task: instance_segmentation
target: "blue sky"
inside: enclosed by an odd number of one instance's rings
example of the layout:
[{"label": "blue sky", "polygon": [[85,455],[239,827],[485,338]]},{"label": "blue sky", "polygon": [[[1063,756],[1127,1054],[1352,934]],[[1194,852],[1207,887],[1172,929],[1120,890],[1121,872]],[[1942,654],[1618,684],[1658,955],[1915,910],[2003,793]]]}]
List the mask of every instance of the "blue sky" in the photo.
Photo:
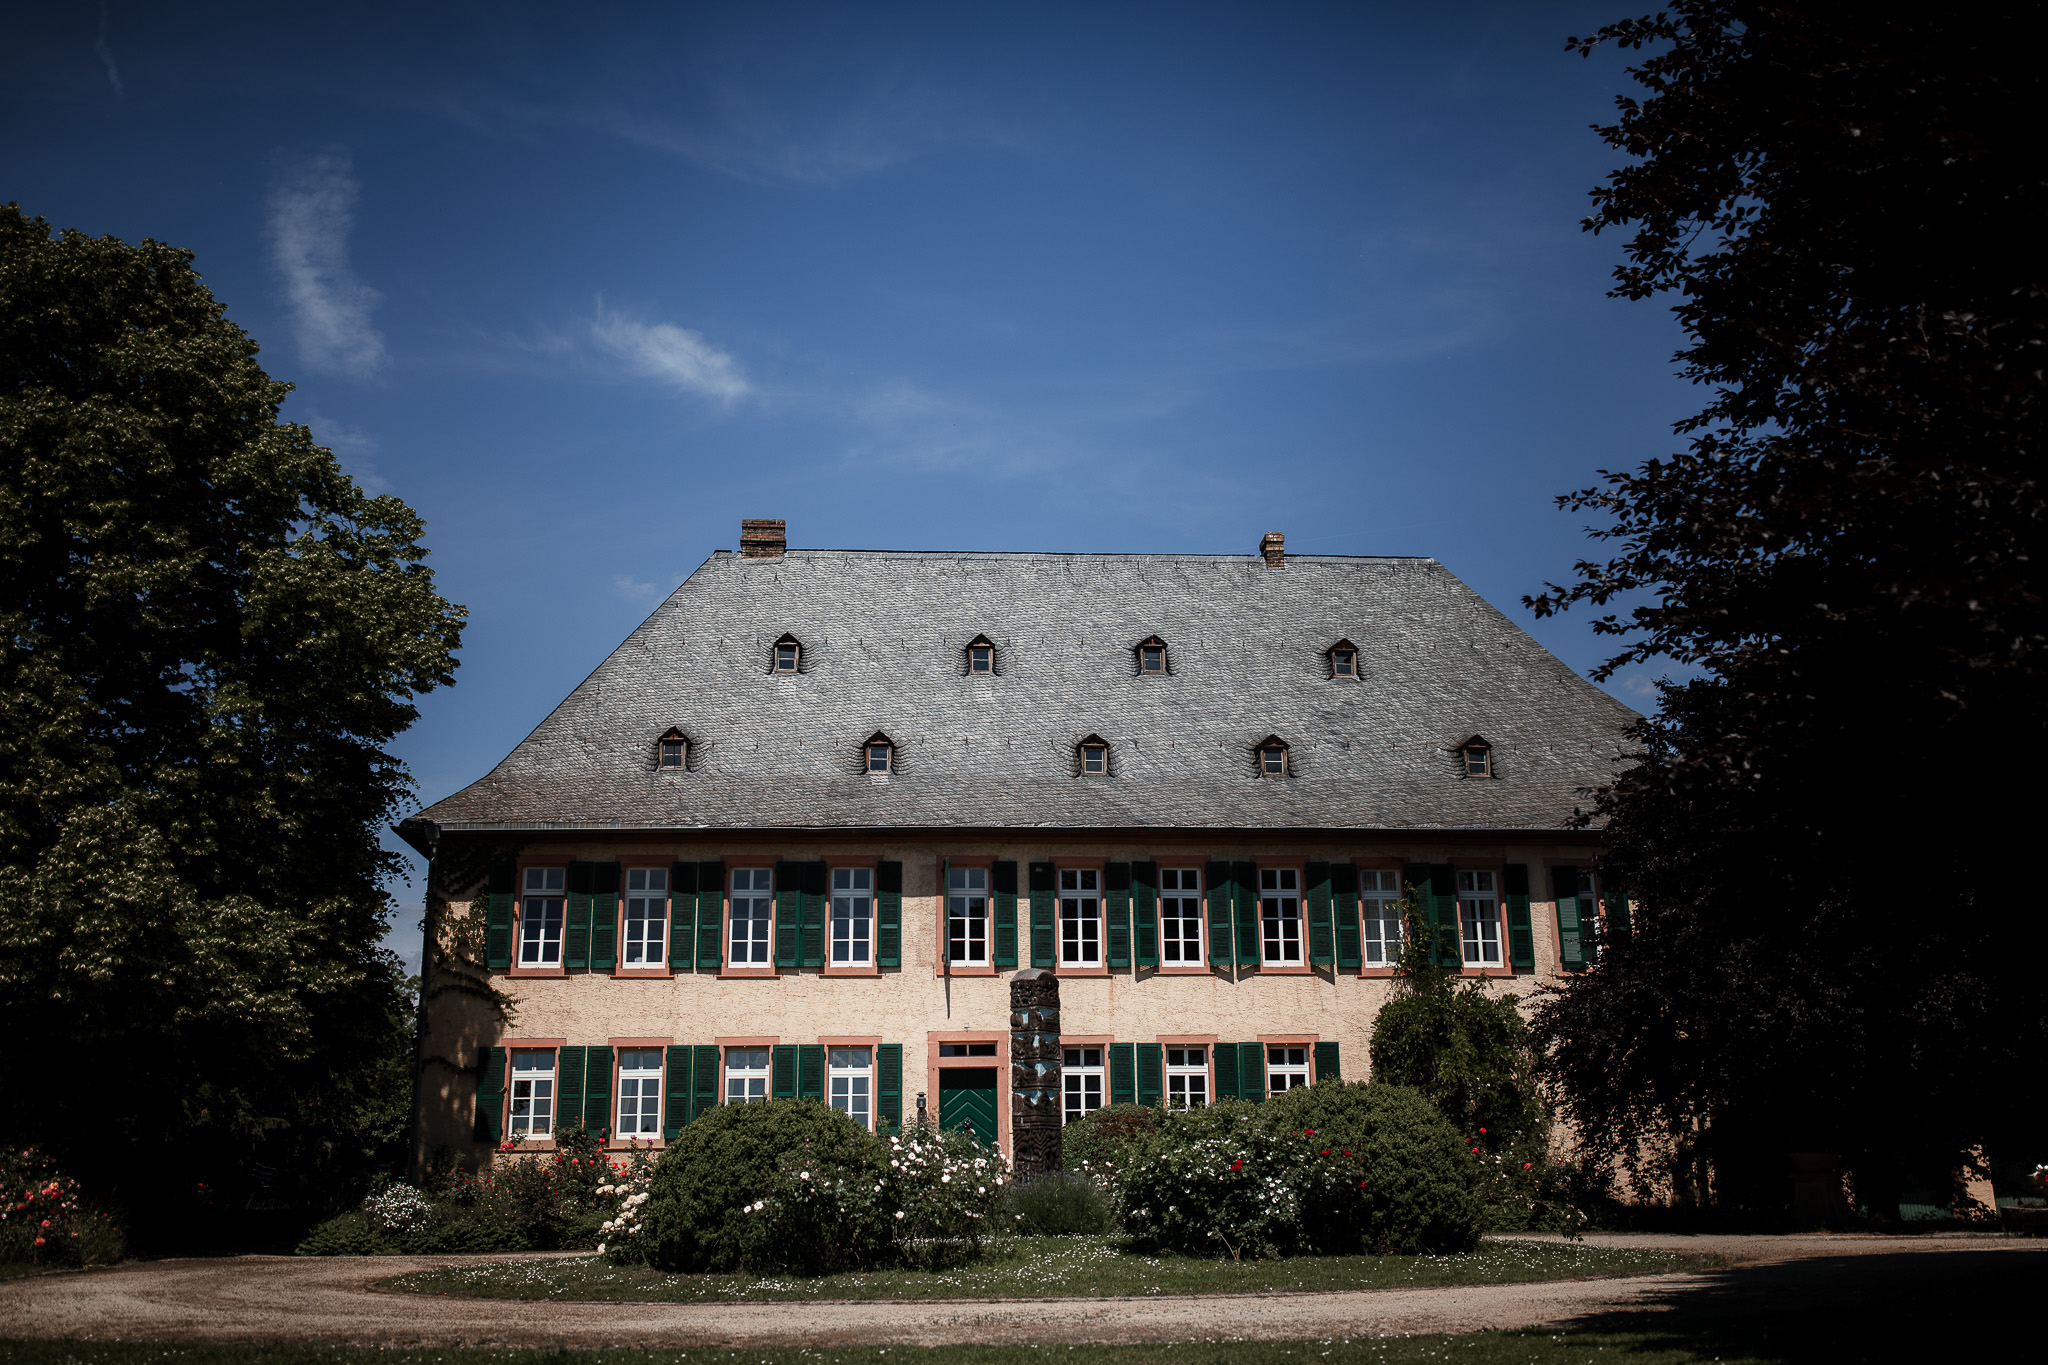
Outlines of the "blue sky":
[{"label": "blue sky", "polygon": [[[1603,297],[1621,241],[1580,232],[1587,194],[1616,159],[1588,130],[1625,86],[1620,59],[1566,56],[1564,39],[1636,10],[1608,4],[745,4],[576,7],[53,4],[0,11],[0,194],[59,227],[184,245],[272,373],[298,385],[289,405],[368,487],[400,496],[424,515],[441,591],[471,610],[457,686],[432,696],[399,748],[430,802],[484,773],[713,549],[735,546],[741,516],[785,516],[796,546],[1247,552],[1271,529],[1300,552],[1434,555],[1582,671],[1604,654],[1582,619],[1535,623],[1518,602],[1593,548],[1552,497],[1674,447],[1670,424],[1700,400],[1671,369],[1679,335],[1665,307]],[[1610,687],[1647,706],[1649,675],[1634,671]]]}]

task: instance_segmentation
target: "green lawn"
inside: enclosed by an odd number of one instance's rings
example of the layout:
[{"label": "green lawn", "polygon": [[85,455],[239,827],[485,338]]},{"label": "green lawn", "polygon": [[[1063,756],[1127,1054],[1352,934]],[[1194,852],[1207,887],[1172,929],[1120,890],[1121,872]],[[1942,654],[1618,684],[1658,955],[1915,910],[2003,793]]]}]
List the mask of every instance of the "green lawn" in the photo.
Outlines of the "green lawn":
[{"label": "green lawn", "polygon": [[1243,1263],[1141,1255],[1119,1250],[1116,1237],[1007,1238],[971,1267],[943,1272],[892,1270],[812,1278],[669,1274],[640,1267],[613,1267],[596,1257],[498,1263],[418,1272],[383,1282],[386,1288],[429,1294],[535,1300],[702,1302],[746,1300],[1015,1298],[1285,1292],[1394,1288],[1620,1276],[1718,1267],[1719,1258],[1600,1248],[1551,1242],[1491,1241],[1469,1256],[1318,1257]]}]

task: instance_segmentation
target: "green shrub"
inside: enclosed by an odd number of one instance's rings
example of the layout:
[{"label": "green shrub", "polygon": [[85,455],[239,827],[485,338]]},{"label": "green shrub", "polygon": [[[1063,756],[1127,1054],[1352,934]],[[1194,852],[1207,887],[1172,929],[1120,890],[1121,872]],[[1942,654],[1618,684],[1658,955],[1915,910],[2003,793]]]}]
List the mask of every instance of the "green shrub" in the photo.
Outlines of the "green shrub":
[{"label": "green shrub", "polygon": [[1274,1131],[1316,1136],[1316,1152],[1349,1153],[1358,1164],[1359,1193],[1327,1205],[1310,1204],[1305,1229],[1307,1243],[1324,1252],[1399,1254],[1467,1252],[1477,1245],[1481,1222],[1475,1158],[1448,1120],[1422,1094],[1410,1088],[1378,1083],[1331,1082],[1291,1090],[1260,1107],[1260,1118]]},{"label": "green shrub", "polygon": [[769,1193],[747,1206],[740,1265],[753,1271],[789,1271],[813,1276],[873,1267],[887,1258],[893,1236],[891,1215],[894,1207],[888,1172],[879,1165],[879,1151],[851,1142],[844,1162],[819,1159],[833,1150],[829,1143],[782,1153]]},{"label": "green shrub", "polygon": [[303,1256],[369,1255],[389,1253],[395,1249],[372,1225],[370,1220],[359,1211],[340,1215],[317,1226],[296,1248],[296,1254]]},{"label": "green shrub", "polygon": [[1346,1186],[1355,1163],[1340,1155],[1321,1156],[1301,1134],[1276,1132],[1251,1103],[1224,1101],[1206,1109],[1167,1113],[1149,1139],[1130,1148],[1116,1173],[1117,1211],[1125,1230],[1140,1247],[1190,1255],[1256,1259],[1289,1254],[1305,1247],[1305,1219],[1313,1203]]},{"label": "green shrub", "polygon": [[1158,1107],[1124,1103],[1106,1106],[1065,1127],[1062,1134],[1063,1168],[1068,1171],[1106,1178],[1114,1171],[1130,1148],[1148,1138],[1157,1128],[1163,1111]]},{"label": "green shrub", "polygon": [[983,1240],[995,1230],[994,1219],[1008,1176],[1000,1160],[964,1132],[912,1124],[888,1142],[889,1193],[893,1206],[895,1255],[906,1264],[928,1270],[961,1263],[979,1256]]},{"label": "green shrub", "polygon": [[809,1099],[718,1106],[689,1123],[659,1156],[637,1232],[607,1248],[615,1260],[643,1259],[660,1269],[693,1273],[734,1270],[762,1242],[750,1233],[751,1205],[782,1192],[780,1160],[786,1153],[814,1153],[818,1170],[840,1178],[883,1169],[880,1142],[846,1115]]},{"label": "green shrub", "polygon": [[1030,1180],[1012,1183],[1005,1189],[998,1223],[1004,1230],[1024,1235],[1048,1236],[1098,1234],[1113,1231],[1115,1220],[1110,1201],[1096,1181],[1079,1172],[1048,1172]]}]

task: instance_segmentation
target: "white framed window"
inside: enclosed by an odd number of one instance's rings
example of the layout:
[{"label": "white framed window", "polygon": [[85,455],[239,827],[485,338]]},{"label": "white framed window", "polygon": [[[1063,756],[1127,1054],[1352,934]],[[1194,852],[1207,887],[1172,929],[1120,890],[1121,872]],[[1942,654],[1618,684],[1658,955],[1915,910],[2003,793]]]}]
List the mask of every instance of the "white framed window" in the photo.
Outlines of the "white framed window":
[{"label": "white framed window", "polygon": [[949,962],[966,965],[986,965],[989,961],[988,934],[988,868],[949,868],[947,906],[947,949]]},{"label": "white framed window", "polygon": [[1208,1096],[1208,1051],[1206,1047],[1165,1047],[1166,1097],[1170,1108],[1205,1108]]},{"label": "white framed window", "polygon": [[1106,774],[1108,766],[1107,749],[1105,745],[1085,744],[1081,746],[1082,771],[1087,774],[1099,775]]},{"label": "white framed window", "polygon": [[1160,871],[1160,922],[1162,963],[1187,965],[1202,963],[1203,907],[1201,897],[1200,869],[1194,868],[1167,868]]},{"label": "white framed window", "polygon": [[555,1052],[551,1049],[514,1049],[512,1053],[512,1088],[508,1129],[512,1137],[545,1138],[551,1134],[554,1126],[555,1094]]},{"label": "white framed window", "polygon": [[663,1054],[659,1048],[644,1049],[622,1049],[618,1055],[618,1110],[615,1134],[619,1137],[655,1138],[661,1135],[662,1076]]},{"label": "white framed window", "polygon": [[1267,1047],[1267,1093],[1277,1096],[1290,1089],[1309,1085],[1309,1048],[1304,1045],[1271,1045]]},{"label": "white framed window", "polygon": [[1100,872],[1095,869],[1062,869],[1059,874],[1060,964],[1064,966],[1099,966],[1102,960],[1101,949],[1102,922],[1100,892]]},{"label": "white framed window", "polygon": [[725,1103],[742,1103],[767,1100],[769,1096],[770,1050],[764,1047],[751,1048],[728,1048],[725,1057],[726,1082]]},{"label": "white framed window", "polygon": [[528,867],[524,874],[524,890],[520,924],[519,965],[523,967],[557,966],[561,964],[565,905],[565,867]]},{"label": "white framed window", "polygon": [[663,964],[668,918],[668,868],[628,868],[624,918],[623,963],[628,966],[650,966]]},{"label": "white framed window", "polygon": [[800,645],[792,640],[786,639],[777,643],[775,647],[773,669],[779,673],[795,673],[799,671],[800,659]]},{"label": "white framed window", "polygon": [[892,745],[885,742],[877,742],[866,745],[866,764],[868,773],[887,774],[892,771]]},{"label": "white framed window", "polygon": [[1466,966],[1499,966],[1502,962],[1497,881],[1496,874],[1489,870],[1462,870],[1457,873],[1459,915],[1463,945],[1463,960]]},{"label": "white framed window", "polygon": [[1405,937],[1405,913],[1399,873],[1396,869],[1361,869],[1359,874],[1363,931],[1362,954],[1364,965],[1371,967],[1390,967],[1398,964]]},{"label": "white framed window", "polygon": [[843,1111],[865,1128],[872,1128],[872,1051],[865,1047],[835,1047],[828,1051],[828,1093],[830,1107]]},{"label": "white framed window", "polygon": [[991,646],[980,644],[969,646],[969,669],[970,673],[987,674],[992,673],[993,661],[993,650]]},{"label": "white framed window", "polygon": [[1105,1074],[1102,1049],[1098,1047],[1063,1047],[1062,1075],[1064,1096],[1064,1121],[1071,1123],[1104,1106]]},{"label": "white framed window", "polygon": [[871,960],[873,909],[873,868],[835,868],[832,872],[832,963],[837,964],[868,964]]},{"label": "white framed window", "polygon": [[766,966],[770,961],[769,951],[773,904],[772,868],[736,868],[731,875],[728,963],[734,966]]},{"label": "white framed window", "polygon": [[1259,870],[1262,934],[1264,963],[1278,965],[1299,965],[1302,961],[1301,917],[1298,869],[1291,868],[1263,868]]}]

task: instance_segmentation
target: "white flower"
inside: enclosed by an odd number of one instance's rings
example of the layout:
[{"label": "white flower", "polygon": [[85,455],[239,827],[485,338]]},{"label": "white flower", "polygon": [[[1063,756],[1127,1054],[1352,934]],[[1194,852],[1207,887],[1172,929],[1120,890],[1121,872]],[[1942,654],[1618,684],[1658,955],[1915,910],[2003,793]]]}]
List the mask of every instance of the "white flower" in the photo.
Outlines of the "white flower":
[{"label": "white flower", "polygon": [[905,1215],[904,1211],[900,1210],[895,1212],[895,1218],[899,1220],[903,1219]]}]

